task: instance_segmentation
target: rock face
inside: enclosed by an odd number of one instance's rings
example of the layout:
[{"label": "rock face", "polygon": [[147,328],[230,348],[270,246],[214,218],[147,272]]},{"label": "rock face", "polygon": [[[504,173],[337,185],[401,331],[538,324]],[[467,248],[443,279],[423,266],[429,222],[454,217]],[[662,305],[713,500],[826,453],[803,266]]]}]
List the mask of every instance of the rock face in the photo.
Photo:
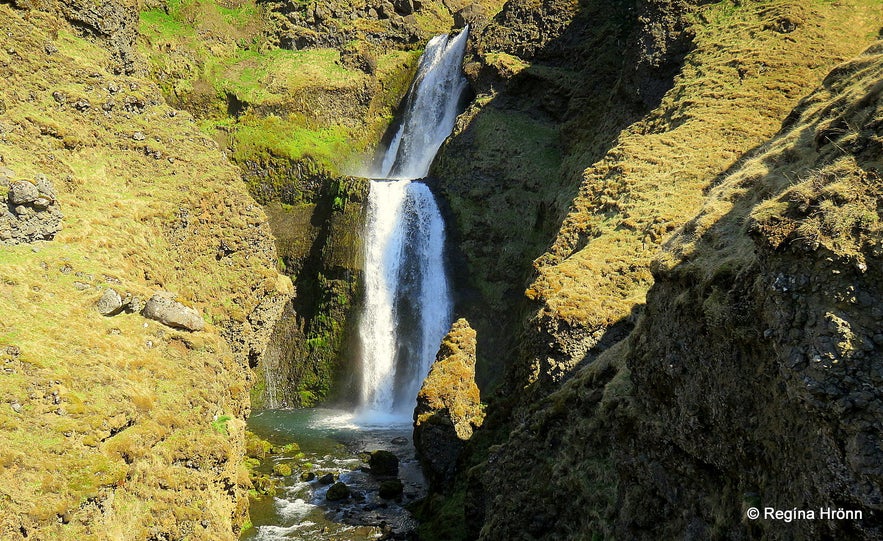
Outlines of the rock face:
[{"label": "rock face", "polygon": [[[648,296],[647,313],[635,332],[627,362],[633,379],[639,424],[625,452],[629,467],[621,468],[623,519],[617,537],[634,538],[652,530],[662,539],[677,531],[721,532],[723,537],[881,539],[880,505],[883,500],[883,450],[879,423],[883,416],[883,225],[881,163],[875,131],[883,120],[883,41],[835,71],[788,116],[781,133],[713,190],[702,212],[675,237],[653,267],[656,284]],[[858,520],[740,521],[748,507],[860,510],[863,516]],[[691,510],[678,517],[661,515],[689,500]],[[796,181],[783,178],[784,171],[795,173]]]},{"label": "rock face", "polygon": [[414,442],[421,464],[433,490],[444,490],[452,482],[458,460],[465,444],[472,436],[474,429],[482,424],[484,415],[481,408],[479,390],[475,382],[476,344],[476,333],[465,319],[459,319],[452,326],[451,330],[443,340],[435,361],[418,394],[414,417]]},{"label": "rock face", "polygon": [[[880,387],[883,310],[883,257],[879,145],[876,130],[883,120],[879,80],[883,73],[883,45],[878,44],[851,62],[837,67],[787,117],[780,132],[720,177],[697,216],[675,234],[652,264],[653,282],[642,317],[631,335],[573,373],[566,383],[513,418],[508,442],[493,448],[481,474],[483,485],[467,494],[467,512],[478,518],[483,539],[514,538],[525,533],[534,538],[701,539],[880,539],[879,509],[883,479],[879,426],[883,404]],[[862,519],[786,521],[746,519],[750,507],[789,510],[849,509],[862,511]]]},{"label": "rock face", "polygon": [[55,190],[50,181],[42,174],[36,176],[34,181],[21,180],[13,181],[14,172],[7,168],[0,168],[0,182],[8,181],[8,190],[5,208],[0,209],[0,245],[13,245],[33,242],[39,240],[51,240],[61,229],[63,215],[58,207]]},{"label": "rock face", "polygon": [[142,310],[142,314],[146,317],[160,322],[171,327],[184,329],[191,331],[199,331],[204,329],[205,323],[199,312],[174,300],[174,295],[167,292],[158,292],[149,299]]}]

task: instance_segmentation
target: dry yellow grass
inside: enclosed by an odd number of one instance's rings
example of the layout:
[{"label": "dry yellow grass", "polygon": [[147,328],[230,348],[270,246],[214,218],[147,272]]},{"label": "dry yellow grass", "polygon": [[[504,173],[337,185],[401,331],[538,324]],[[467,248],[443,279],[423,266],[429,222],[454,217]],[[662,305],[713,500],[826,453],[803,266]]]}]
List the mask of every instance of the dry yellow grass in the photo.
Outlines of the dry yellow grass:
[{"label": "dry yellow grass", "polygon": [[[617,144],[603,160],[586,169],[581,189],[550,251],[535,261],[538,276],[527,292],[529,297],[542,302],[541,312],[588,328],[601,328],[628,316],[636,305],[642,304],[652,281],[648,266],[664,241],[700,209],[710,185],[742,156],[774,134],[783,118],[835,65],[855,55],[871,42],[881,24],[880,2],[859,0],[839,2],[773,0],[736,4],[726,1],[702,7],[695,15],[695,49],[687,56],[683,69],[658,108],[645,119],[622,133]],[[783,29],[783,21],[792,21],[797,27]]]},{"label": "dry yellow grass", "polygon": [[[263,212],[247,195],[235,169],[224,160],[213,142],[200,134],[189,114],[175,114],[163,101],[157,87],[142,78],[111,75],[110,53],[74,36],[71,29],[47,13],[18,11],[0,4],[0,23],[12,44],[0,51],[1,96],[7,112],[1,117],[0,154],[19,179],[44,172],[54,183],[64,218],[63,229],[54,240],[30,246],[0,247],[0,508],[0,539],[144,539],[161,534],[192,539],[232,539],[246,509],[245,488],[238,483],[248,391],[247,349],[224,340],[235,329],[248,328],[247,316],[262,302],[290,294],[290,282],[275,273],[275,254]],[[158,288],[177,292],[181,301],[201,311],[209,324],[203,333],[179,332],[132,313],[103,318],[93,306],[106,286],[147,297]],[[89,100],[90,107],[80,112],[70,104],[80,98]],[[68,95],[66,103],[53,97],[54,91]],[[42,29],[59,27],[57,39]],[[47,42],[59,49],[47,54]]]}]

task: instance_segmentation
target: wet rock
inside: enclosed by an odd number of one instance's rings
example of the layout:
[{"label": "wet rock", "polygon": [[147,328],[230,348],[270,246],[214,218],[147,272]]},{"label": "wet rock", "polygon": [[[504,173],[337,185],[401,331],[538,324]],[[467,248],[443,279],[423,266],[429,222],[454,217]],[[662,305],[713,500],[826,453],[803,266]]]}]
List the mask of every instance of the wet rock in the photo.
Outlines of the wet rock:
[{"label": "wet rock", "polygon": [[157,292],[148,300],[142,312],[144,317],[158,321],[163,324],[174,328],[178,328],[190,331],[200,331],[204,329],[205,324],[199,312],[174,300],[172,294],[167,292]]},{"label": "wet rock", "polygon": [[328,485],[334,482],[334,476],[330,472],[319,477],[319,483],[324,485]]},{"label": "wet rock", "polygon": [[310,482],[317,478],[316,477],[315,473],[307,471],[300,473],[300,480],[303,482]]},{"label": "wet rock", "polygon": [[394,499],[399,497],[402,495],[404,486],[402,482],[398,479],[393,479],[389,480],[386,480],[381,483],[379,489],[379,496],[384,499]]},{"label": "wet rock", "polygon": [[117,314],[122,311],[123,303],[121,298],[118,292],[111,288],[107,288],[96,304],[96,308],[101,315],[108,316],[112,316]]},{"label": "wet rock", "polygon": [[414,417],[414,442],[418,457],[433,489],[444,490],[453,480],[458,459],[467,441],[471,438],[474,428],[481,425],[483,420],[478,387],[475,382],[476,344],[476,334],[465,319],[460,319],[453,324],[449,333],[443,340],[435,361],[418,394]]},{"label": "wet rock", "polygon": [[389,475],[394,476],[398,475],[399,467],[399,461],[397,456],[391,452],[383,450],[378,450],[371,453],[369,461],[369,465],[372,473],[376,475],[383,476]]},{"label": "wet rock", "polygon": [[329,501],[340,501],[349,498],[350,494],[350,489],[345,483],[341,482],[337,482],[329,488],[326,494],[326,499]]},{"label": "wet rock", "polygon": [[404,445],[408,443],[408,438],[402,436],[391,439],[391,443],[395,445]]}]

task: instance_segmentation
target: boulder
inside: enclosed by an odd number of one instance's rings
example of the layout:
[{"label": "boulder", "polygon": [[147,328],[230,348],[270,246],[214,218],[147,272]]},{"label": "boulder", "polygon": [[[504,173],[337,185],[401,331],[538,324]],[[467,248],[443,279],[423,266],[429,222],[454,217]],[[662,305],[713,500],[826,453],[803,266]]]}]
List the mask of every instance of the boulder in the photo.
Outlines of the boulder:
[{"label": "boulder", "polygon": [[334,482],[334,478],[333,474],[329,473],[327,473],[319,477],[319,483],[324,485],[328,485],[333,483]]},{"label": "boulder", "polygon": [[369,465],[372,473],[381,476],[394,476],[398,475],[399,465],[399,461],[397,456],[391,452],[383,450],[378,450],[371,453],[369,460]]},{"label": "boulder", "polygon": [[395,499],[402,495],[404,486],[402,482],[398,479],[392,479],[390,480],[386,480],[381,483],[379,489],[379,496],[384,499]]},{"label": "boulder", "polygon": [[27,181],[16,181],[9,184],[8,200],[13,205],[22,205],[29,204],[37,200],[40,195],[39,191],[36,185]]},{"label": "boulder", "polygon": [[418,394],[414,417],[414,431],[413,438],[418,457],[432,489],[436,491],[444,491],[451,485],[456,470],[457,462],[467,441],[471,438],[474,429],[482,424],[484,416],[480,403],[479,390],[475,382],[476,344],[476,334],[465,319],[460,319],[453,324],[449,333],[443,340],[434,362]]},{"label": "boulder", "polygon": [[280,476],[286,477],[292,475],[292,469],[290,465],[285,463],[280,463],[273,466],[273,473]]},{"label": "boulder", "polygon": [[111,288],[107,288],[104,292],[96,304],[96,308],[101,315],[106,316],[112,316],[117,314],[122,310],[123,306],[122,299],[118,292]]},{"label": "boulder", "polygon": [[300,480],[304,482],[308,482],[313,481],[316,477],[315,473],[309,471],[305,471],[300,474]]},{"label": "boulder", "polygon": [[337,482],[329,488],[326,494],[326,499],[329,501],[340,501],[349,498],[350,494],[350,489],[345,483],[341,482]]},{"label": "boulder", "polygon": [[48,199],[53,202],[55,202],[57,198],[56,193],[52,184],[44,174],[37,174],[35,177],[35,185],[41,197]]},{"label": "boulder", "polygon": [[157,292],[148,300],[142,311],[142,315],[147,318],[152,319],[171,327],[192,331],[199,331],[204,329],[205,324],[199,312],[178,302],[173,299],[173,295],[167,292]]},{"label": "boulder", "polygon": [[[9,181],[6,205],[0,208],[0,245],[14,245],[42,240],[51,240],[60,229],[63,216],[58,207],[53,186],[44,175],[37,175],[35,182],[25,181]],[[0,179],[10,180],[15,173],[10,169],[4,167],[0,172]]]}]

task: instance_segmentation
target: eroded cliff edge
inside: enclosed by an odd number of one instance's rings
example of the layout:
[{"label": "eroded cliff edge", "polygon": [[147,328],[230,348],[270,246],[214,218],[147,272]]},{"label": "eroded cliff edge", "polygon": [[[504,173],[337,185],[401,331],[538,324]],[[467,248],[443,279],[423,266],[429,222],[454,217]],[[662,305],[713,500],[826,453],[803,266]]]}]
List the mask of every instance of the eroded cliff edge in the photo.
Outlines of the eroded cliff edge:
[{"label": "eroded cliff edge", "polygon": [[[0,248],[0,425],[3,434],[0,449],[0,536],[4,539],[233,539],[246,519],[248,478],[241,465],[251,374],[248,360],[261,358],[274,323],[292,292],[291,281],[276,272],[277,256],[265,214],[248,194],[237,169],[225,160],[216,143],[198,130],[191,115],[168,107],[158,87],[145,76],[134,46],[138,17],[135,3],[20,2],[0,4],[3,45],[0,55],[0,159],[4,178],[27,183],[42,174],[54,185],[56,202],[64,216],[61,229],[52,240]],[[146,301],[157,290],[169,291],[203,317],[205,330],[194,332],[171,328],[141,316],[135,309],[109,317],[99,314],[95,303],[111,288]]]},{"label": "eroded cliff edge", "polygon": [[[533,262],[536,269],[526,295],[537,303],[523,308],[529,322],[512,349],[493,347],[478,358],[492,367],[511,362],[509,373],[461,470],[461,491],[429,505],[427,516],[465,517],[465,528],[450,528],[431,518],[424,526],[427,535],[486,539],[727,537],[736,538],[840,535],[875,538],[880,481],[873,469],[872,419],[878,418],[873,376],[880,347],[874,341],[873,301],[879,279],[856,261],[874,253],[874,240],[867,240],[862,256],[831,257],[821,238],[874,238],[879,216],[879,154],[875,115],[874,52],[828,75],[834,66],[855,56],[877,37],[882,21],[878,3],[855,2],[848,5],[778,1],[733,3],[647,2],[635,7],[633,38],[621,41],[676,70],[657,104],[636,99],[626,83],[603,95],[608,105],[631,104],[640,115],[591,154],[563,124],[546,124],[559,139],[565,168],[576,169],[578,190],[548,251]],[[561,75],[550,67],[571,66],[555,47],[548,58],[527,46],[530,24],[509,21],[515,41],[499,52],[485,50],[484,70],[503,58],[509,70],[466,116],[459,137],[478,149],[495,141],[467,119],[493,115],[495,104],[523,103],[528,120],[541,119],[553,82],[526,87],[513,72]],[[482,257],[494,244],[470,245],[469,237],[498,232],[503,246],[524,246],[528,236],[508,236],[494,224],[480,224],[482,213],[464,219],[453,211],[466,266],[479,267],[475,296],[493,309],[494,291],[482,284],[506,262]],[[762,504],[782,508],[863,508],[865,522],[818,522],[800,525],[746,520],[745,509]],[[795,248],[781,239],[770,253],[759,226],[736,216],[721,218],[741,198],[752,199],[773,236],[809,234],[820,243],[796,261],[787,252]],[[502,188],[496,197],[527,224],[505,227],[542,231],[529,212],[545,207],[520,206],[505,187],[513,175],[495,172],[479,160],[478,171]],[[803,219],[778,198],[783,187],[819,177],[800,193],[832,191],[799,204]],[[825,283],[840,276],[840,287],[864,292],[865,307],[845,310],[851,295],[812,294],[811,282]],[[651,46],[665,24],[681,25],[689,42],[666,59],[665,48]],[[533,172],[534,194],[543,202],[543,182],[562,183],[560,166]],[[835,383],[819,373],[782,374],[778,365],[790,354],[794,370],[844,370]],[[793,281],[805,289],[796,297],[790,281],[777,304],[765,290],[778,280]],[[576,32],[581,8],[598,15],[603,9],[588,3],[569,7],[575,15],[566,31]],[[451,185],[443,188],[468,201],[488,196]],[[446,172],[458,170],[457,152],[438,160]],[[634,70],[634,49],[624,50],[623,71]],[[699,246],[714,247],[717,258],[701,256]],[[858,142],[853,148],[835,140],[847,134]],[[504,24],[511,1],[491,25]],[[491,134],[507,129],[499,120],[488,126]],[[537,9],[566,9],[549,1]],[[836,121],[847,110],[858,117]],[[454,137],[447,148],[463,150]],[[712,232],[697,241],[695,230]],[[518,151],[506,159],[519,164]],[[821,82],[823,88],[801,102]],[[786,486],[796,476],[799,488]],[[490,321],[508,321],[498,313]],[[729,195],[720,192],[731,181]]]}]

